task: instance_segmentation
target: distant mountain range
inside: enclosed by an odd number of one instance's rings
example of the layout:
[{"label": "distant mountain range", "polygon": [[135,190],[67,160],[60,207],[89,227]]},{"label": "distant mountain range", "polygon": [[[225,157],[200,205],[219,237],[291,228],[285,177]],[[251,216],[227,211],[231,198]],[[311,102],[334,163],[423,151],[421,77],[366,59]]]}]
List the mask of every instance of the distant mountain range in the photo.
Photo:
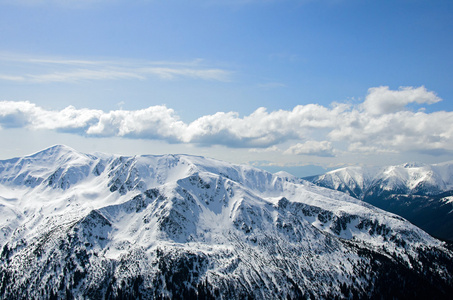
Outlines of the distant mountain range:
[{"label": "distant mountain range", "polygon": [[7,299],[222,299],[356,299],[427,299],[448,299],[453,292],[453,253],[445,242],[436,239],[397,215],[389,213],[339,192],[317,186],[284,173],[273,174],[250,167],[231,164],[202,157],[182,155],[142,156],[124,156],[100,154],[83,154],[64,146],[55,146],[32,155],[0,161],[0,299]]},{"label": "distant mountain range", "polygon": [[348,167],[328,172],[322,175],[304,178],[317,185],[340,191],[380,208],[399,215],[436,237],[453,241],[453,162],[431,165],[414,163],[380,168]]}]

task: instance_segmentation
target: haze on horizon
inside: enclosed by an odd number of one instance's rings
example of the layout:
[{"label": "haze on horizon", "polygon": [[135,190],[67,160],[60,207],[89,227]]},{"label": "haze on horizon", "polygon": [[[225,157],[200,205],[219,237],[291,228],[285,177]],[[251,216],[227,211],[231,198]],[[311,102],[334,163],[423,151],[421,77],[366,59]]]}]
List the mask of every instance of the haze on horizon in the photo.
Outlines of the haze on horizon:
[{"label": "haze on horizon", "polygon": [[65,144],[79,151],[130,154],[186,153],[211,157],[237,163],[244,163],[274,171],[282,169],[299,176],[320,173],[324,170],[347,165],[392,165],[411,161],[434,163],[453,160],[453,152],[453,3],[449,1],[371,1],[341,0],[297,1],[203,0],[187,3],[183,1],[105,0],[64,1],[42,0],[0,0],[0,141],[0,159],[30,154],[55,144]]}]

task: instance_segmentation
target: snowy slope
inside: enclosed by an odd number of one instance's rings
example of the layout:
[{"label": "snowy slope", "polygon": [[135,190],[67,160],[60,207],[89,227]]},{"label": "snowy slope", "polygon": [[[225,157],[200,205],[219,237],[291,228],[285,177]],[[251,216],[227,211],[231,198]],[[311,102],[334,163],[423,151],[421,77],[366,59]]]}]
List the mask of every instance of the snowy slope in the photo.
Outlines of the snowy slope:
[{"label": "snowy slope", "polygon": [[360,199],[371,189],[380,190],[381,192],[390,191],[397,191],[401,194],[432,195],[438,194],[446,191],[453,190],[453,162],[446,162],[444,163],[431,165],[410,163],[401,165],[378,168],[374,167],[348,167],[328,172],[325,174],[309,178],[310,181],[322,186],[337,190],[341,190],[347,192],[353,196]]},{"label": "snowy slope", "polygon": [[[283,173],[275,175],[246,166],[234,165],[202,157],[182,155],[147,156],[86,155],[64,146],[55,146],[33,155],[0,162],[0,201],[1,233],[0,298],[28,298],[42,295],[62,297],[80,296],[86,298],[162,297],[239,298],[250,296],[256,298],[292,298],[309,297],[322,298],[360,296],[399,295],[401,279],[410,290],[407,295],[417,296],[428,293],[442,297],[450,293],[453,280],[453,256],[444,244],[403,219],[336,191],[325,189]],[[399,283],[386,283],[391,277],[400,278]]]},{"label": "snowy slope", "polygon": [[431,165],[413,163],[379,168],[349,167],[336,170],[317,176],[306,179],[320,186],[344,192],[354,197],[386,210],[402,216],[433,235],[444,239],[453,240],[453,202],[446,200],[453,192],[453,161],[439,164]]}]

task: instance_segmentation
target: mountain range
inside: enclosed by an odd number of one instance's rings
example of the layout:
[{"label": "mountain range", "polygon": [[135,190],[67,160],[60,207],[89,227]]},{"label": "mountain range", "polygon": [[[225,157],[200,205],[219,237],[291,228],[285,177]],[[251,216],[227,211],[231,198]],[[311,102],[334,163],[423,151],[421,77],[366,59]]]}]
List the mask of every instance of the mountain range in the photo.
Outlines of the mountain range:
[{"label": "mountain range", "polygon": [[57,145],[32,155],[0,161],[0,299],[222,299],[229,298],[288,299],[406,299],[425,298],[448,299],[453,291],[453,253],[447,243],[433,237],[399,216],[385,211],[338,191],[324,188],[282,172],[273,174],[248,166],[236,165],[207,158],[187,155],[123,156],[98,153],[84,154],[65,146]]},{"label": "mountain range", "polygon": [[398,214],[436,237],[451,241],[453,241],[453,161],[430,165],[426,164],[408,163],[400,165],[377,168],[361,167],[348,167],[331,171],[321,175],[305,178],[307,180],[320,186],[340,191],[385,210]]}]

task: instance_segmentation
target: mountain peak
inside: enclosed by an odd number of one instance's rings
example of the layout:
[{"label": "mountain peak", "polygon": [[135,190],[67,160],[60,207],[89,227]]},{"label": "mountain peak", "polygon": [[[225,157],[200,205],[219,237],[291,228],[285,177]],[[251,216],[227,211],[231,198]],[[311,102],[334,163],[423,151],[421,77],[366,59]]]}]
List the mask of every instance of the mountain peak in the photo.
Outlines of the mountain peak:
[{"label": "mountain peak", "polygon": [[399,165],[404,168],[418,168],[426,166],[426,164],[417,162],[409,162]]},{"label": "mountain peak", "polygon": [[78,153],[77,151],[70,147],[62,144],[57,144],[37,152],[28,156],[29,157],[35,157],[54,156],[58,156],[65,155],[69,153]]},{"label": "mountain peak", "polygon": [[[387,298],[400,290],[400,280],[388,280],[402,277],[411,296],[418,292],[450,293],[453,280],[453,255],[442,243],[403,219],[343,194],[297,180],[290,180],[285,173],[272,174],[249,166],[236,165],[198,156],[181,155],[119,156],[98,157],[82,154],[68,147],[58,145],[13,162],[0,162],[0,212],[1,246],[0,275],[1,281],[0,298],[24,299],[50,295],[60,298],[160,298],[298,298],[371,298],[381,296]],[[423,255],[423,264],[413,264],[419,256]],[[449,262],[444,269],[437,266],[442,262]],[[420,278],[426,281],[426,285],[419,285]]]},{"label": "mountain peak", "polygon": [[53,162],[54,165],[60,165],[69,162],[73,164],[84,164],[91,160],[96,159],[96,156],[82,153],[68,146],[60,144],[58,144],[25,157],[23,159],[31,160],[40,161],[44,164],[50,164]]}]

